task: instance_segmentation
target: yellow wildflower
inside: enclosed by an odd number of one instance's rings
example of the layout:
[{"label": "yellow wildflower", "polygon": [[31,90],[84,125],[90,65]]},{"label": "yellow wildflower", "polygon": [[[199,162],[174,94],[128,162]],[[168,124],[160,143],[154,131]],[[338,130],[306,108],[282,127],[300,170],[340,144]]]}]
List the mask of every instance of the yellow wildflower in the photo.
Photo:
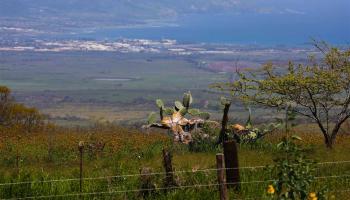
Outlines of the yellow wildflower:
[{"label": "yellow wildflower", "polygon": [[271,195],[275,193],[275,190],[273,186],[271,185],[269,185],[267,189],[267,193]]},{"label": "yellow wildflower", "polygon": [[316,193],[312,192],[310,194],[309,192],[308,199],[309,200],[317,200],[318,199]]}]

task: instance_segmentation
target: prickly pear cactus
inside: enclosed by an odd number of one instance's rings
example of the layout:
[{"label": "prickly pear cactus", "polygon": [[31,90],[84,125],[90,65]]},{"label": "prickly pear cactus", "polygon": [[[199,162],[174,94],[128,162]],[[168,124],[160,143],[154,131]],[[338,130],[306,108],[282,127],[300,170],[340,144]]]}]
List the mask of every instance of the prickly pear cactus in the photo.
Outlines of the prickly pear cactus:
[{"label": "prickly pear cactus", "polygon": [[[175,101],[174,107],[166,107],[161,99],[156,99],[156,104],[159,109],[160,113],[160,123],[156,123],[156,113],[154,112],[151,113],[148,118],[148,125],[143,126],[147,128],[153,127],[165,129],[169,129],[173,133],[174,141],[189,144],[192,140],[191,130],[195,128],[199,127],[204,124],[204,122],[210,118],[210,114],[206,112],[202,112],[198,109],[191,109],[190,107],[193,101],[192,94],[188,92],[184,94],[182,102],[178,101]],[[186,114],[192,117],[189,119],[185,118]]]},{"label": "prickly pear cactus", "polygon": [[183,106],[187,108],[188,109],[192,103],[193,99],[191,93],[189,92],[185,93],[184,92],[183,101]]},{"label": "prickly pear cactus", "polygon": [[238,143],[252,143],[263,137],[267,134],[281,127],[281,123],[272,123],[261,126],[263,127],[258,128],[253,126],[252,119],[251,114],[252,116],[251,110],[252,109],[248,108],[249,115],[246,123],[245,126],[238,124],[231,125],[230,128]]}]

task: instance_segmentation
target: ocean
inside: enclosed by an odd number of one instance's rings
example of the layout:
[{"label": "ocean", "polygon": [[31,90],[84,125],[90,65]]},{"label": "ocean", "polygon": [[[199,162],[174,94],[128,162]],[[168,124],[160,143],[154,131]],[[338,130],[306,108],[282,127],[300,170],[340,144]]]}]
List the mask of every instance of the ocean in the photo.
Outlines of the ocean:
[{"label": "ocean", "polygon": [[269,45],[301,45],[309,43],[312,38],[326,41],[333,44],[350,44],[350,21],[343,19],[338,15],[330,16],[319,16],[316,14],[273,14],[232,14],[227,13],[223,14],[206,14],[186,15],[179,18],[175,22],[178,26],[161,26],[117,28],[103,28],[95,30],[92,32],[79,34],[79,37],[84,37],[98,40],[111,39],[130,38],[159,40],[162,39],[173,39],[185,43],[215,43],[238,44]]}]

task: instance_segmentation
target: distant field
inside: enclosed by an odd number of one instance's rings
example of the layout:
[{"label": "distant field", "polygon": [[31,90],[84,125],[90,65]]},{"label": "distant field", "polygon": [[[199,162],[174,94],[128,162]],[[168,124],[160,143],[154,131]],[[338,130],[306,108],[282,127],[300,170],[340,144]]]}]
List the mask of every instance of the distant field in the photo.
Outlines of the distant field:
[{"label": "distant field", "polygon": [[[0,55],[1,63],[1,83],[6,84],[19,91],[34,91],[55,90],[59,91],[72,90],[85,90],[104,89],[117,90],[128,89],[132,90],[149,89],[153,90],[161,88],[166,89],[179,89],[184,88],[193,89],[204,88],[209,83],[225,77],[221,76],[215,76],[211,73],[194,68],[194,64],[180,58],[172,58],[160,57],[152,58],[152,55],[144,55],[140,56],[127,54],[82,52],[67,52],[65,53],[3,53]],[[103,80],[102,79],[123,78],[132,80],[115,81]],[[195,78],[196,84],[193,84]]]},{"label": "distant field", "polygon": [[[217,72],[202,66],[198,63],[222,62],[229,63],[232,68],[232,62],[247,67],[248,62],[255,67],[270,60],[274,60],[278,63],[286,63],[288,58],[284,59],[274,54],[252,54],[248,53],[240,55],[226,55],[170,56],[166,54],[148,54],[144,53],[136,54],[124,54],[109,52],[10,52],[0,52],[0,85],[8,85],[13,91],[17,100],[28,105],[39,107],[44,113],[49,114],[59,122],[67,118],[71,123],[73,119],[79,118],[83,120],[96,119],[102,119],[120,122],[138,122],[146,117],[150,111],[155,109],[154,100],[160,97],[170,104],[176,99],[181,98],[183,92],[190,90],[195,98],[194,107],[209,110],[215,114],[219,110],[218,101],[220,94],[212,94],[208,87],[211,83],[227,81],[232,77],[232,72]],[[302,59],[302,55],[295,55],[296,59]],[[242,118],[240,113],[236,116]]]}]

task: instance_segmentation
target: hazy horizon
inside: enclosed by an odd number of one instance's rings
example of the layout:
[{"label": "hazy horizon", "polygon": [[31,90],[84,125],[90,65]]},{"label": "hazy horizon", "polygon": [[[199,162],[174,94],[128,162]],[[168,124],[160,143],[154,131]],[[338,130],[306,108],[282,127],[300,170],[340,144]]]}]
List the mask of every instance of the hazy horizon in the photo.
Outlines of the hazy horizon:
[{"label": "hazy horizon", "polygon": [[350,44],[350,39],[350,15],[348,11],[350,7],[350,2],[345,0],[328,1],[324,0],[316,1],[287,0],[282,2],[275,0],[262,1],[252,0],[248,1],[232,0],[192,0],[168,1],[122,0],[118,1],[108,0],[95,1],[77,0],[45,1],[41,0],[2,0],[0,4],[0,38],[7,39],[31,39],[35,38],[66,39],[85,38],[98,39],[134,38],[141,39],[173,39],[183,42],[212,43],[257,44],[277,45],[276,44],[299,45],[310,41],[310,37],[336,44]]}]

